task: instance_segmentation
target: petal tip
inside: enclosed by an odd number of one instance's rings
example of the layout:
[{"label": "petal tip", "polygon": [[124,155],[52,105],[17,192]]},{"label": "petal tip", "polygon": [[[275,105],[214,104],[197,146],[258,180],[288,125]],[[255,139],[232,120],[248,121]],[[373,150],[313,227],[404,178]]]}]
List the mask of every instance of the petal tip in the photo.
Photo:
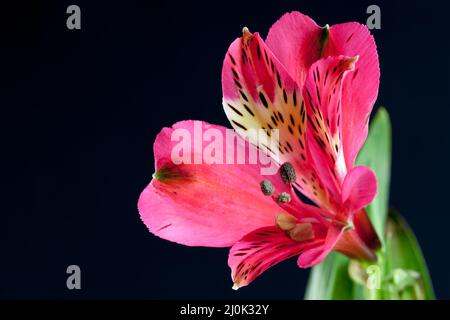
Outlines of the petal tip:
[{"label": "petal tip", "polygon": [[251,33],[248,27],[244,26],[242,29],[242,33],[245,40],[246,39],[251,36]]}]

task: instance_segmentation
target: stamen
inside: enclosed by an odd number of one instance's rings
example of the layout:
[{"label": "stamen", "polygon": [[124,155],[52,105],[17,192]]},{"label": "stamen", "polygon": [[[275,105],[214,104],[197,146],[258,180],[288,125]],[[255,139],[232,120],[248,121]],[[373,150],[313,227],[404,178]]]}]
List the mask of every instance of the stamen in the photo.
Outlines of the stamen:
[{"label": "stamen", "polygon": [[282,179],[285,183],[290,184],[294,183],[296,180],[296,175],[295,170],[292,164],[288,162],[285,162],[280,168],[280,172]]},{"label": "stamen", "polygon": [[289,234],[292,239],[299,242],[313,239],[314,237],[314,232],[311,223],[300,223],[302,224],[298,224],[293,228],[289,231]]},{"label": "stamen", "polygon": [[276,191],[275,190],[272,184],[269,180],[263,180],[260,184],[261,190],[264,195],[269,196],[274,195],[272,194]]},{"label": "stamen", "polygon": [[283,192],[279,194],[276,198],[276,202],[279,203],[289,203],[291,201],[291,197],[290,194],[286,193],[287,192]]},{"label": "stamen", "polygon": [[277,214],[276,217],[276,225],[281,229],[284,231],[288,231],[292,229],[296,226],[297,219],[293,216],[289,214]]}]

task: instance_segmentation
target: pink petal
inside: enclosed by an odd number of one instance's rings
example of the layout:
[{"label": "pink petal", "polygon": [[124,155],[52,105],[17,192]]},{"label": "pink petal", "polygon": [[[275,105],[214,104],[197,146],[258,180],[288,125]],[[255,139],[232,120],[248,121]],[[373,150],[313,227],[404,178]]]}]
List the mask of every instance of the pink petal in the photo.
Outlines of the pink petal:
[{"label": "pink petal", "polygon": [[381,245],[380,240],[375,230],[367,213],[363,208],[353,214],[353,223],[355,231],[361,239],[370,249],[375,250],[379,249]]},{"label": "pink petal", "polygon": [[344,228],[341,226],[331,224],[329,225],[325,240],[321,245],[317,246],[311,248],[300,255],[297,261],[298,266],[302,268],[307,268],[321,263],[334,248],[336,244],[339,240],[343,233]]},{"label": "pink petal", "polygon": [[309,68],[314,62],[320,58],[324,43],[319,40],[325,36],[326,30],[320,27],[309,17],[298,12],[285,13],[271,28],[266,39],[267,45],[297,83],[301,88],[303,84]]},{"label": "pink petal", "polygon": [[375,244],[373,242],[369,243],[365,243],[356,230],[351,228],[345,230],[336,243],[334,247],[334,250],[343,254],[347,256],[352,259],[364,260],[371,261],[376,261],[377,257],[375,253],[369,245]]},{"label": "pink petal", "polygon": [[[174,164],[172,157],[177,161],[176,156],[171,155],[173,149],[180,140],[171,141],[172,133],[181,131],[190,134],[193,138],[189,143],[193,149],[187,151],[187,155],[192,161],[202,159],[202,149],[204,153],[211,142],[198,143],[198,136],[202,131],[206,135],[207,130],[221,134],[225,137],[225,127],[217,126],[198,121],[185,121],[176,123],[172,128],[164,128],[158,135],[154,144],[154,151],[156,163],[156,176],[141,194],[138,205],[139,211],[142,219],[152,233],[162,238],[179,243],[192,246],[210,246],[215,247],[230,246],[250,231],[268,225],[273,225],[275,214],[282,211],[272,199],[263,195],[260,189],[260,183],[264,178],[260,173],[260,164],[206,164],[202,162],[198,164]],[[253,147],[239,139],[238,148],[248,153]],[[233,146],[226,145],[223,157],[236,150]],[[274,179],[273,184],[276,189],[283,187]]]},{"label": "pink petal", "polygon": [[377,192],[377,180],[375,175],[372,170],[367,167],[361,166],[357,166],[348,172],[345,178],[342,188],[342,202],[347,209],[351,212],[355,212],[367,206],[374,198]]},{"label": "pink petal", "polygon": [[367,121],[378,93],[380,71],[375,41],[366,26],[353,22],[334,25],[328,31],[324,28],[319,27],[312,19],[298,12],[292,12],[286,14],[275,23],[270,30],[266,40],[267,45],[301,88],[309,68],[316,60],[323,57],[343,55],[352,57],[358,55],[359,57],[358,65],[352,77],[346,80],[344,84],[342,104],[343,108],[343,140],[346,164],[349,169],[353,166],[354,160],[367,135]]},{"label": "pink petal", "polygon": [[[248,137],[251,142],[267,152],[278,163],[290,162],[295,167],[297,174],[297,183],[302,192],[317,204],[326,202],[327,195],[319,181],[314,179],[315,173],[309,163],[305,142],[306,130],[306,112],[299,88],[283,66],[276,58],[263,42],[258,33],[252,34],[248,31],[244,31],[243,37],[235,40],[230,46],[225,58],[222,72],[223,104],[225,112],[232,125],[242,137]],[[274,137],[270,130],[279,128],[279,138]],[[274,138],[274,143],[270,146],[260,138],[268,140]],[[255,130],[262,130],[263,136],[254,134]]]},{"label": "pink petal", "polygon": [[333,55],[359,56],[355,71],[344,81],[342,93],[342,105],[343,111],[342,126],[342,132],[346,164],[349,169],[353,166],[354,160],[366,138],[368,129],[368,122],[369,116],[378,94],[380,72],[376,44],[367,27],[355,22],[341,24],[335,25],[330,28],[330,38],[324,56]]},{"label": "pink petal", "polygon": [[348,72],[353,70],[357,57],[335,56],[319,60],[312,65],[307,75],[303,89],[303,94],[308,116],[308,131],[307,140],[314,163],[321,180],[325,185],[329,192],[335,199],[339,197],[340,191],[340,186],[346,173],[341,136],[341,120],[342,116],[341,103],[341,92],[342,84]]},{"label": "pink petal", "polygon": [[[276,264],[282,261],[299,254],[308,247],[314,247],[323,243],[323,239],[300,242],[295,241],[288,237],[286,232],[274,226],[272,227],[264,227],[253,231],[245,236],[231,248],[228,261],[228,264],[232,270],[232,278],[236,289],[247,285],[266,270]],[[319,226],[316,226],[315,232],[321,234],[318,230]]]}]

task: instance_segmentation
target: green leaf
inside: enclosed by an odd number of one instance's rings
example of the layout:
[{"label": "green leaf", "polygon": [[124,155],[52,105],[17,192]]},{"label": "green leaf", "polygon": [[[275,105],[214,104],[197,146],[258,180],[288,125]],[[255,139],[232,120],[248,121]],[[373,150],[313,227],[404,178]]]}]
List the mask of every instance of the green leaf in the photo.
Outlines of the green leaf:
[{"label": "green leaf", "polygon": [[378,187],[377,195],[370,205],[367,207],[367,211],[373,225],[382,242],[384,242],[384,230],[388,209],[390,177],[391,157],[391,126],[389,116],[385,108],[381,106],[370,124],[368,137],[357,158],[356,165],[363,165],[371,168],[375,173],[377,177]]},{"label": "green leaf", "polygon": [[[385,241],[386,249],[384,250],[386,259],[385,268],[387,277],[392,277],[392,283],[399,292],[398,298],[435,299],[434,291],[431,280],[425,260],[418,242],[413,232],[406,222],[399,213],[392,209],[389,212],[389,218],[386,225]],[[404,289],[409,287],[409,290]]]},{"label": "green leaf", "polygon": [[305,295],[305,300],[334,300],[353,299],[353,283],[348,274],[348,267],[349,259],[341,254],[332,251],[325,260],[319,265],[312,268],[309,279]]}]

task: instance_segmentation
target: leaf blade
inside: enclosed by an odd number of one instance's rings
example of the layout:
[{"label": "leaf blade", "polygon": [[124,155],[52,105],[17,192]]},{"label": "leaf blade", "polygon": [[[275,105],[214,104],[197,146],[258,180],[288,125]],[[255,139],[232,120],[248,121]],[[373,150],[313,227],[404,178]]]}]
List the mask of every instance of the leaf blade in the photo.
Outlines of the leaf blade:
[{"label": "leaf blade", "polygon": [[356,164],[370,167],[375,173],[377,177],[378,187],[378,191],[376,197],[367,208],[367,212],[376,231],[382,242],[384,242],[384,230],[388,209],[390,182],[392,145],[391,147],[392,130],[389,115],[385,108],[380,107],[377,112],[370,125],[368,137],[357,158]]}]

